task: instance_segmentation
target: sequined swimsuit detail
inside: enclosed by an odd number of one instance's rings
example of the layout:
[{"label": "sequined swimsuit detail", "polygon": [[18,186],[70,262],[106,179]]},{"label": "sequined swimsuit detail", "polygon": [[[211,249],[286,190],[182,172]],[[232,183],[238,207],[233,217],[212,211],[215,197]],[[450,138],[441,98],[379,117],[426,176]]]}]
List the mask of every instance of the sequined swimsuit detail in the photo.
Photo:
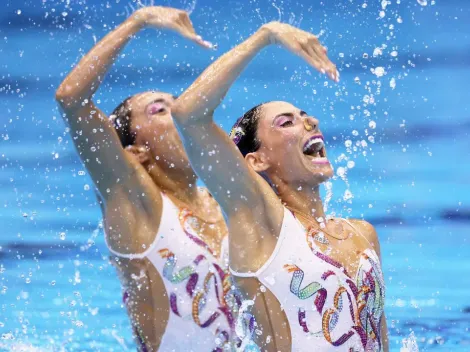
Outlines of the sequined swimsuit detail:
[{"label": "sequined swimsuit detail", "polygon": [[[213,252],[198,235],[187,221],[187,211],[178,209],[166,196],[163,196],[163,209],[159,229],[154,241],[144,253],[138,254],[121,254],[108,247],[111,253],[116,256],[131,259],[140,259],[147,258],[154,266],[162,278],[169,300],[170,312],[168,322],[160,344],[159,351],[169,352],[178,351],[208,352],[223,351],[231,339],[233,328],[233,319],[232,314],[225,301],[227,290],[230,286],[228,271],[228,252],[227,237],[223,243],[220,256]],[[123,299],[126,304],[130,293],[125,292]],[[143,341],[141,341],[141,350],[146,351]],[[139,339],[138,331],[134,327],[134,332]]]},{"label": "sequined swimsuit detail", "polygon": [[280,303],[287,317],[292,337],[292,351],[298,352],[323,351],[346,351],[344,352],[382,351],[380,325],[384,303],[384,284],[379,259],[374,250],[368,249],[361,254],[358,268],[355,277],[349,276],[341,264],[320,251],[313,241],[306,237],[306,231],[289,210],[284,209],[284,217],[280,234],[275,248],[269,259],[256,273],[239,273],[231,270],[233,275],[241,277],[256,277],[268,289],[273,293]]}]

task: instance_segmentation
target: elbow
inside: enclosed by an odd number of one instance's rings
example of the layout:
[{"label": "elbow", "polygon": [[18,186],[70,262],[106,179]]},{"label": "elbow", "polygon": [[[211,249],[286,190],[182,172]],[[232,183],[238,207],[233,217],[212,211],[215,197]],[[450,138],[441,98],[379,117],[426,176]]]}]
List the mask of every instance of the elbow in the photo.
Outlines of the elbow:
[{"label": "elbow", "polygon": [[71,100],[71,95],[68,91],[67,87],[63,84],[61,84],[55,93],[55,99],[58,104],[62,107],[65,107],[69,105]]},{"label": "elbow", "polygon": [[212,120],[212,113],[207,109],[203,110],[197,103],[192,103],[189,99],[185,99],[180,97],[176,100],[171,109],[171,113],[173,118],[176,123],[182,126],[194,125],[194,124],[202,122],[206,123]]},{"label": "elbow", "polygon": [[80,99],[77,98],[76,94],[73,90],[71,86],[67,85],[63,82],[56,91],[55,94],[55,99],[58,104],[64,109],[73,109],[77,107],[80,103]]},{"label": "elbow", "polygon": [[181,99],[177,99],[171,109],[171,114],[173,118],[177,123],[181,125],[185,125],[189,122],[191,114],[191,113],[180,100]]}]

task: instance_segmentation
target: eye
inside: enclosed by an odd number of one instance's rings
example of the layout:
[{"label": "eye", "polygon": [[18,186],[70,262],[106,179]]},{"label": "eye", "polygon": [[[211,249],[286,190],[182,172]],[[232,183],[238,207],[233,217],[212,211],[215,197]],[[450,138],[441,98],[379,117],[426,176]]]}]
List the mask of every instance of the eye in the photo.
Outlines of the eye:
[{"label": "eye", "polygon": [[147,110],[150,115],[159,114],[165,112],[165,107],[163,104],[159,103],[154,103],[149,106]]},{"label": "eye", "polygon": [[279,125],[282,127],[287,127],[293,125],[293,122],[291,120],[287,120],[283,122]]}]

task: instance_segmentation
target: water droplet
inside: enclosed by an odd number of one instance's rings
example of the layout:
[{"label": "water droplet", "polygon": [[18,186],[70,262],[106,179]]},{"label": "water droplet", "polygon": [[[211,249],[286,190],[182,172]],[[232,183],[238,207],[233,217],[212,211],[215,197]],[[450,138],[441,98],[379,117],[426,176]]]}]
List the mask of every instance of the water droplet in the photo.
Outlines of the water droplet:
[{"label": "water droplet", "polygon": [[59,234],[59,238],[62,240],[65,240],[66,236],[66,234],[67,233],[63,232]]},{"label": "water droplet", "polygon": [[343,198],[345,201],[349,200],[353,198],[353,194],[348,190],[347,189],[344,193]]},{"label": "water droplet", "polygon": [[372,67],[371,72],[377,76],[377,77],[381,77],[385,75],[386,73],[385,69],[383,68],[385,67],[376,67],[375,69],[373,68]]},{"label": "water droplet", "polygon": [[346,173],[346,169],[343,167],[338,167],[337,171],[336,172],[339,177],[343,177]]},{"label": "water droplet", "polygon": [[19,8],[16,13],[19,15],[21,15],[22,12]]},{"label": "water droplet", "polygon": [[427,6],[427,0],[417,0],[418,4],[422,6]]}]

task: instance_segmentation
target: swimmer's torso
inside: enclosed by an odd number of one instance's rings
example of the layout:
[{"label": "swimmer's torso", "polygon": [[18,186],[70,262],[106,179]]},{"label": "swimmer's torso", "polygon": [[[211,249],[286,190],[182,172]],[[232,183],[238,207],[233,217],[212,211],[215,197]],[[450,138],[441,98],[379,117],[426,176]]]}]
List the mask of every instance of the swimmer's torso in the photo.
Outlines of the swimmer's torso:
[{"label": "swimmer's torso", "polygon": [[[232,308],[234,301],[228,294],[229,285],[228,266],[228,249],[227,236],[218,249],[210,248],[198,233],[198,219],[191,216],[188,211],[178,209],[169,198],[162,195],[162,214],[157,234],[153,242],[138,254],[121,254],[109,249],[114,256],[113,261],[119,262],[117,266],[125,290],[123,300],[131,317],[134,333],[140,343],[156,340],[152,345],[160,351],[201,351],[228,350],[233,328]],[[148,311],[153,312],[153,316],[149,316]]]},{"label": "swimmer's torso", "polygon": [[[355,351],[382,351],[380,321],[383,311],[384,299],[384,285],[379,260],[375,252],[370,249],[364,251],[357,259],[360,263],[355,274],[347,273],[341,264],[322,252],[311,239],[307,238],[305,230],[289,210],[285,209],[281,232],[274,251],[266,263],[255,273],[233,273],[240,277],[256,277],[267,290],[265,296],[256,299],[277,300],[288,321],[288,332],[290,332],[290,347],[292,351]],[[285,319],[283,314],[279,314],[272,304],[268,310],[271,315],[271,326],[281,326],[275,319]]]}]

